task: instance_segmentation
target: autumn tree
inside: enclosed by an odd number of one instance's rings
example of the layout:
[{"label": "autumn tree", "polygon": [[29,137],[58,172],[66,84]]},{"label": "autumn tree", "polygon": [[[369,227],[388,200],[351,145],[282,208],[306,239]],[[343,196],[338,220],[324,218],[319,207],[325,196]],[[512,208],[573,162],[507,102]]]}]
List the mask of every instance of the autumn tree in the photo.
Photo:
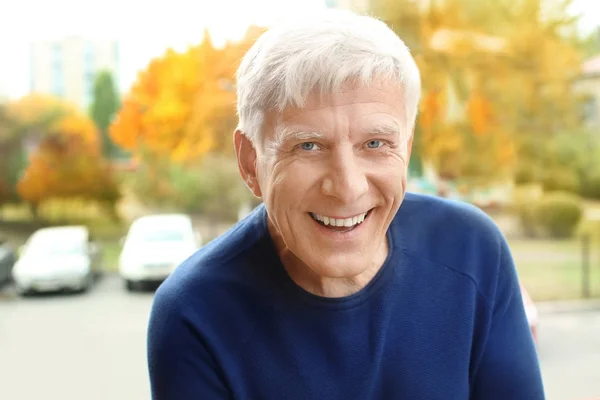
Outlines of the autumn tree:
[{"label": "autumn tree", "polygon": [[163,209],[169,207],[190,212],[199,212],[225,218],[235,215],[238,207],[243,200],[238,194],[241,183],[236,169],[230,168],[234,159],[232,135],[237,123],[235,104],[234,76],[238,65],[249,47],[263,30],[258,28],[251,28],[243,40],[236,43],[229,43],[222,48],[214,47],[207,31],[200,45],[191,47],[183,52],[168,51],[161,57],[154,59],[138,77],[130,92],[124,97],[123,105],[110,129],[111,136],[118,145],[132,153],[140,162],[140,167],[131,186],[138,199],[148,205]]},{"label": "autumn tree", "polygon": [[118,187],[111,172],[109,164],[102,154],[100,141],[95,124],[75,108],[53,98],[32,95],[24,98],[10,105],[10,112],[17,125],[16,131],[27,151],[27,163],[16,186],[17,191],[21,199],[30,204],[34,212],[43,201],[54,198],[79,198],[96,201],[107,208],[112,214],[119,195]]},{"label": "autumn tree", "polygon": [[371,0],[372,12],[386,22],[408,43],[422,73],[423,91],[417,130],[420,136],[422,157],[436,168],[441,177],[461,178],[474,183],[510,176],[515,170],[524,139],[540,141],[554,134],[577,126],[577,102],[569,86],[579,67],[579,57],[571,39],[574,22],[567,14],[568,2],[556,2],[541,0],[500,1],[492,0],[447,0],[432,2],[420,2],[409,0]]},{"label": "autumn tree", "polygon": [[206,31],[204,39],[200,45],[192,47],[181,53],[169,49],[162,57],[152,60],[147,68],[139,76],[131,91],[125,98],[121,109],[110,129],[113,140],[123,148],[139,156],[151,153],[162,157],[166,157],[175,162],[194,162],[210,151],[224,152],[232,155],[232,146],[231,135],[236,124],[235,103],[235,92],[233,86],[234,73],[247,45],[248,40],[235,44],[229,44],[220,50],[214,47]]}]

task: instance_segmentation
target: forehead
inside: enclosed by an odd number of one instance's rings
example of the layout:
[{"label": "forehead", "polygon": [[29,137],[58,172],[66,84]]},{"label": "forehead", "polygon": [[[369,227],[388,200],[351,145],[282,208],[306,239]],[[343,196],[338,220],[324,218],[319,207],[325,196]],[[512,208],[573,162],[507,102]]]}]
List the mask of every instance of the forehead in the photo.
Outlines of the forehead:
[{"label": "forehead", "polygon": [[365,87],[344,85],[336,92],[324,95],[317,92],[309,93],[304,107],[288,107],[278,114],[271,114],[268,120],[269,130],[277,139],[284,131],[288,132],[299,131],[312,131],[325,134],[338,132],[357,133],[361,131],[386,130],[401,131],[404,125],[404,100],[403,93],[399,85],[376,83]]}]

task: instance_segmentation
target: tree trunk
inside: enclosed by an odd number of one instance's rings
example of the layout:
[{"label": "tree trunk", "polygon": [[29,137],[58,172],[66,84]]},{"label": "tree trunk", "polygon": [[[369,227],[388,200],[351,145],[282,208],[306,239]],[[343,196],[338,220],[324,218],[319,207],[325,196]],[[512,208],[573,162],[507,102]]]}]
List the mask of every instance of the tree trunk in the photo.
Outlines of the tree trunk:
[{"label": "tree trunk", "polygon": [[32,216],[35,221],[39,221],[39,203],[35,202],[29,202],[28,205],[30,212]]}]

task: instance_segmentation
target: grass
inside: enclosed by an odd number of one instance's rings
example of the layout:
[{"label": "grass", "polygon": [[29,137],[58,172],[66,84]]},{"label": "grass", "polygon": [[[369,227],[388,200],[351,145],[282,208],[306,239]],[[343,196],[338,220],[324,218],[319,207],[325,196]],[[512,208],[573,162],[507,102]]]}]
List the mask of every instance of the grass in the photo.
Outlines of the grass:
[{"label": "grass", "polygon": [[[574,299],[581,298],[583,294],[583,275],[582,268],[583,264],[582,243],[581,239],[563,240],[544,240],[520,239],[509,241],[510,247],[520,279],[534,300],[538,301]],[[590,246],[590,295],[600,298],[600,241],[594,240]]]},{"label": "grass", "polygon": [[[600,218],[600,200],[584,200],[585,215],[578,228],[574,239],[564,240],[536,239],[508,239],[520,279],[531,295],[536,301],[551,300],[575,299],[583,297],[583,263],[581,235],[586,234],[591,236],[590,271],[590,294],[595,297],[600,297]],[[530,200],[537,198],[535,187],[522,186],[515,192],[517,197]],[[514,232],[511,224],[509,228],[513,236],[520,236]],[[502,212],[500,216],[507,216],[506,212]],[[498,216],[490,215],[496,220]],[[502,230],[502,225],[497,221]]]},{"label": "grass", "polygon": [[105,241],[101,242],[101,244],[103,255],[103,266],[105,272],[116,272],[118,269],[118,260],[121,250],[121,246],[119,241],[113,241]]}]

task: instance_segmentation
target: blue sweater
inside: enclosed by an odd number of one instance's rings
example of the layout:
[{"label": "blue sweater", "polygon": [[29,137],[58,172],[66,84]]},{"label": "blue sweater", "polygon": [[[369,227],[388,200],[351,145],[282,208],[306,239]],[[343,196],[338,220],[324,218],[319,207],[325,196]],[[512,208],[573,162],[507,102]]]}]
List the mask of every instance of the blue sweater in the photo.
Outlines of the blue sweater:
[{"label": "blue sweater", "polygon": [[508,400],[543,400],[544,395],[536,352],[525,314],[516,273],[508,247],[501,233],[486,215],[469,205],[408,193],[388,232],[390,251],[387,260],[373,280],[357,294],[338,299],[318,297],[300,289],[286,274],[267,230],[265,209],[261,206],[227,233],[210,243],[181,265],[161,286],[155,295],[148,332],[148,356],[152,395],[155,400],[228,399],[276,400],[311,399]]}]

